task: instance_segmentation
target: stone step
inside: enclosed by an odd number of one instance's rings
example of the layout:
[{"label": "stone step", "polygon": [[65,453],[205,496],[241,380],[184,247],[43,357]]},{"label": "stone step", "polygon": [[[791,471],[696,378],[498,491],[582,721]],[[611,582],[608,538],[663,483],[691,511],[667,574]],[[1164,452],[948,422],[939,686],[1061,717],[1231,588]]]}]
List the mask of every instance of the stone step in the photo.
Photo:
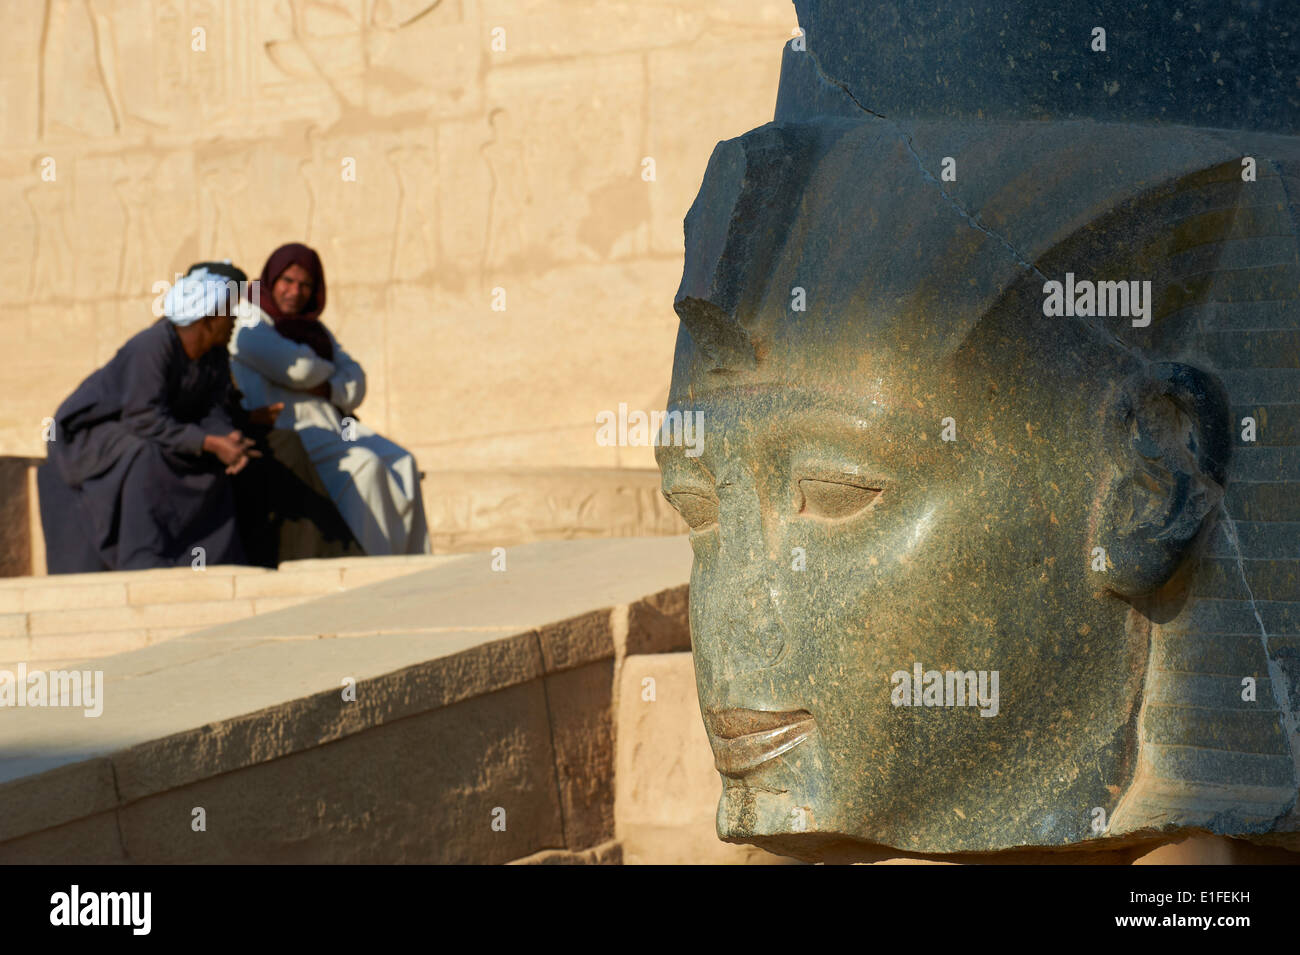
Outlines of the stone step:
[{"label": "stone step", "polygon": [[287,608],[308,600],[427,569],[462,558],[458,555],[410,555],[285,562],[277,570],[240,566],[213,566],[198,570],[184,567],[150,570],[0,579],[0,667],[11,667],[22,660],[31,666],[90,659],[144,647],[205,627]]}]

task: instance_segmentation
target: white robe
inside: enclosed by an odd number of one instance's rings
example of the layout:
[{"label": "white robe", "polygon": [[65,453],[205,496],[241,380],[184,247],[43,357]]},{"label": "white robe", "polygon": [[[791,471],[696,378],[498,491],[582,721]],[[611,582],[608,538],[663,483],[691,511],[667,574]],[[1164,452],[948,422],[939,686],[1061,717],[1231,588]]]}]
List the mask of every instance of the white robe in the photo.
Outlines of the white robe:
[{"label": "white robe", "polygon": [[[330,332],[334,361],[323,360],[311,347],[280,336],[269,316],[258,307],[244,303],[229,346],[232,373],[248,409],[285,402],[275,427],[296,430],[325,488],[367,556],[431,553],[417,465],[412,454],[350,416],[365,396],[365,376],[361,366],[348,355]],[[329,381],[331,401],[301,391]]]}]

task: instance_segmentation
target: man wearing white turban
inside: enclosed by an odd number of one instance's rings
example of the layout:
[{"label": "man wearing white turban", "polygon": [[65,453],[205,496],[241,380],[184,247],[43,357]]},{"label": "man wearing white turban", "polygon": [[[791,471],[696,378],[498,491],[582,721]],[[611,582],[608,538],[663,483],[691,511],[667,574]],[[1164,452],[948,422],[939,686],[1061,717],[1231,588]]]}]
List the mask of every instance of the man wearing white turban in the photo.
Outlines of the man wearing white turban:
[{"label": "man wearing white turban", "polygon": [[228,351],[243,273],[224,262],[196,265],[167,292],[162,304],[163,317],[128,340],[106,366],[91,374],[57,410],[46,461],[38,470],[38,489],[50,574],[206,564],[244,563],[245,556],[236,525],[230,476],[241,471],[257,453],[231,420],[239,405],[231,382]]}]

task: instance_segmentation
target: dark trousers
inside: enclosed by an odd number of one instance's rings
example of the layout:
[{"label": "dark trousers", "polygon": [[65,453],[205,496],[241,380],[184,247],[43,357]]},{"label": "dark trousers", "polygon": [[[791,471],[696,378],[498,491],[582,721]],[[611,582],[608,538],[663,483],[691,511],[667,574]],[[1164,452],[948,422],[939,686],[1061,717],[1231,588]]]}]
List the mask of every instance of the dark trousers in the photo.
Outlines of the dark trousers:
[{"label": "dark trousers", "polygon": [[51,459],[39,466],[37,477],[40,511],[46,545],[47,572],[52,574],[194,566],[200,557],[203,565],[248,563],[237,529],[231,481],[210,454],[198,459],[177,459],[155,444],[145,442],[119,457],[107,471],[86,480],[76,489],[65,483]]},{"label": "dark trousers", "polygon": [[290,429],[249,429],[244,434],[255,439],[263,457],[253,459],[234,479],[235,502],[241,535],[251,563],[269,568],[287,560],[360,556],[364,553],[323,486],[296,432]]}]

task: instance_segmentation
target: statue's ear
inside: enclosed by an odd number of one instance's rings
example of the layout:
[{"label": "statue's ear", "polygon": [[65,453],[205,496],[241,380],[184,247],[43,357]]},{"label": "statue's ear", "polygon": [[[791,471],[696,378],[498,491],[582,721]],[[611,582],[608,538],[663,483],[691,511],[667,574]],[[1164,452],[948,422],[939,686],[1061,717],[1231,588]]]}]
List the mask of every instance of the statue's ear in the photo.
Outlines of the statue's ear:
[{"label": "statue's ear", "polygon": [[[1222,497],[1231,448],[1230,413],[1226,392],[1214,377],[1194,367],[1177,363],[1151,364],[1121,382],[1109,398],[1105,426],[1113,467],[1111,479],[1102,492],[1089,543],[1090,571],[1107,589],[1127,598],[1150,594],[1168,582],[1189,554],[1198,535],[1209,523]],[[1096,547],[1105,550],[1102,561]]]}]

